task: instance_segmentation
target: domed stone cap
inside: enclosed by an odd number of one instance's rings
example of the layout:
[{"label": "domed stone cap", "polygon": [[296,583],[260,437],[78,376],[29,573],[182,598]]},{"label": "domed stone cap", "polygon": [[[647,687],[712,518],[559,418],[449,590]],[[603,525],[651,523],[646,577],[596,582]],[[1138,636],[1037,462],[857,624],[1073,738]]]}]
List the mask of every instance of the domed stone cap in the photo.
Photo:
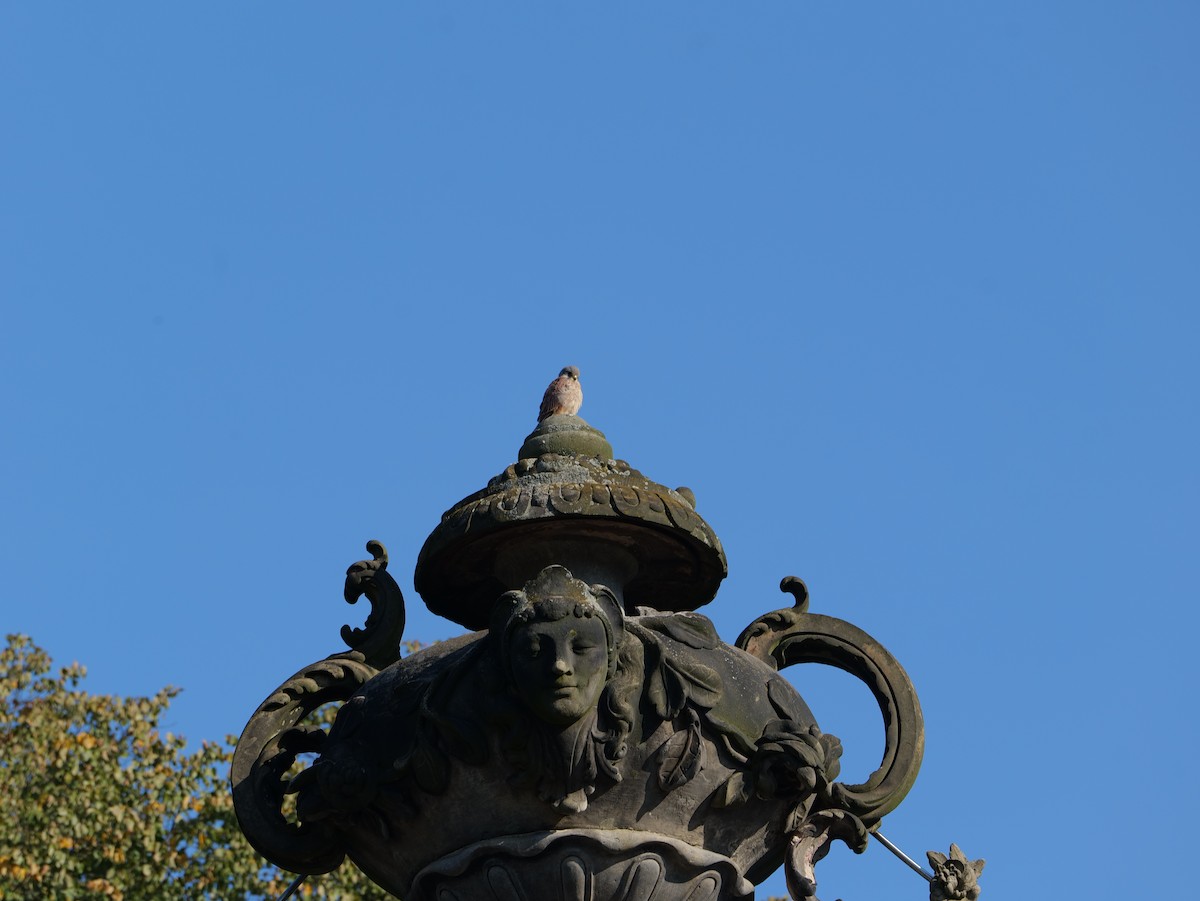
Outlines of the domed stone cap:
[{"label": "domed stone cap", "polygon": [[527,437],[518,454],[519,459],[535,458],[547,454],[592,457],[608,460],[614,458],[613,450],[603,433],[591,426],[579,416],[570,414],[558,414],[549,416],[539,423],[538,427]]},{"label": "domed stone cap", "polygon": [[694,497],[688,489],[669,490],[612,456],[611,446],[602,434],[575,415],[549,416],[524,442],[519,459],[478,492],[467,497],[446,512],[420,552],[414,577],[415,587],[431,611],[471,629],[486,628],[493,603],[503,592],[516,588],[547,564],[561,563],[589,581],[601,581],[614,591],[628,611],[639,605],[674,611],[695,609],[711,601],[727,572],[726,556],[715,533],[694,508]]}]

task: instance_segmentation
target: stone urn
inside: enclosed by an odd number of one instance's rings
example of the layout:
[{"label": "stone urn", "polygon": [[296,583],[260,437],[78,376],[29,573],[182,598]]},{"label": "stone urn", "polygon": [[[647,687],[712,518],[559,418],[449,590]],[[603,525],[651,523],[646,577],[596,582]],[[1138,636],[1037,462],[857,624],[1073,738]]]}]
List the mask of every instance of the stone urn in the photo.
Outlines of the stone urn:
[{"label": "stone urn", "polygon": [[[308,666],[282,684],[253,714],[238,744],[232,774],[236,814],[249,841],[270,861],[300,874],[324,874],[348,857],[379,886],[405,901],[514,901],[518,899],[698,901],[753,898],[754,886],[783,864],[795,898],[815,895],[814,866],[836,838],[861,851],[881,817],[898,805],[915,780],[923,749],[922,717],[911,683],[893,656],[864,632],[837,618],[810,613],[804,582],[790,577],[781,584],[793,603],[751,622],[732,646],[695,610],[712,601],[727,570],[723,548],[687,489],[667,489],[616,458],[603,434],[572,413],[549,415],[525,441],[514,464],[446,512],[420,552],[414,582],[428,607],[470,631],[399,659],[405,606],[380,543],[347,573],[347,601],[366,595],[373,607],[363,629],[342,629],[350,649]],[[881,766],[860,783],[838,782],[840,742],[823,731],[781,669],[803,661],[835,665],[864,680],[879,703],[885,731]],[[334,701],[341,705],[328,731],[309,721],[313,711]]]}]

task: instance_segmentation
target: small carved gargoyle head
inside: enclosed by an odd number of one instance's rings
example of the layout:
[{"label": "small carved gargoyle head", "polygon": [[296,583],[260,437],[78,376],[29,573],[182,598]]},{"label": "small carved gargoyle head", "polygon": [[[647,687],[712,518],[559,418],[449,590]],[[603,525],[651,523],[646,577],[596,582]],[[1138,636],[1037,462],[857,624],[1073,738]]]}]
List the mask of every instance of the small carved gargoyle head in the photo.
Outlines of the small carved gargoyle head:
[{"label": "small carved gargoyle head", "polygon": [[976,882],[984,867],[985,859],[969,861],[957,845],[951,843],[949,856],[935,851],[927,851],[927,857],[934,873],[935,878],[930,884],[930,901],[976,901],[982,891]]},{"label": "small carved gargoyle head", "polygon": [[556,728],[569,726],[597,707],[601,696],[618,663],[617,644],[621,632],[620,611],[609,591],[599,586],[590,588],[560,566],[549,566],[521,590],[504,594],[497,610],[498,621],[492,631],[499,636],[498,650],[514,691],[529,710],[540,719]]}]

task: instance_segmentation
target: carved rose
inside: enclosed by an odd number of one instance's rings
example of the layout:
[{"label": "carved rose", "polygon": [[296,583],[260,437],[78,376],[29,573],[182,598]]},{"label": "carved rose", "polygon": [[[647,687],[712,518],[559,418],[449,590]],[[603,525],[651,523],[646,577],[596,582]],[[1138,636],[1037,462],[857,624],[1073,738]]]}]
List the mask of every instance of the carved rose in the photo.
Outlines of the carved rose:
[{"label": "carved rose", "polygon": [[818,806],[838,806],[834,798],[834,781],[840,772],[841,743],[835,736],[822,733],[816,725],[806,726],[793,720],[777,719],[769,722],[751,754],[747,770],[734,772],[718,791],[713,803],[718,808],[742,803],[754,795],[764,799],[784,799],[800,802],[796,814],[802,816],[819,799],[822,803]]},{"label": "carved rose", "polygon": [[835,736],[822,734],[816,725],[806,727],[792,720],[773,720],[757,743],[757,752],[753,761],[755,773],[756,793],[762,798],[800,798],[815,794],[824,797],[828,795],[830,785],[840,772],[841,743]]}]

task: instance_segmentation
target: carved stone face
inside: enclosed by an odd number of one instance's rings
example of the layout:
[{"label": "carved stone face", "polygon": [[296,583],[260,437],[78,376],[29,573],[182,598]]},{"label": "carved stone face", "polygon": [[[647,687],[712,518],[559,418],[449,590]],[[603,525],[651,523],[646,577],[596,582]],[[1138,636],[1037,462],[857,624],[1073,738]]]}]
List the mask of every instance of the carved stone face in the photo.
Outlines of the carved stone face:
[{"label": "carved stone face", "polygon": [[554,621],[536,620],[519,626],[510,634],[508,651],[510,671],[519,695],[534,714],[552,725],[566,726],[578,721],[585,713],[596,706],[605,685],[608,665],[607,635],[604,625],[598,617],[569,614]]}]

